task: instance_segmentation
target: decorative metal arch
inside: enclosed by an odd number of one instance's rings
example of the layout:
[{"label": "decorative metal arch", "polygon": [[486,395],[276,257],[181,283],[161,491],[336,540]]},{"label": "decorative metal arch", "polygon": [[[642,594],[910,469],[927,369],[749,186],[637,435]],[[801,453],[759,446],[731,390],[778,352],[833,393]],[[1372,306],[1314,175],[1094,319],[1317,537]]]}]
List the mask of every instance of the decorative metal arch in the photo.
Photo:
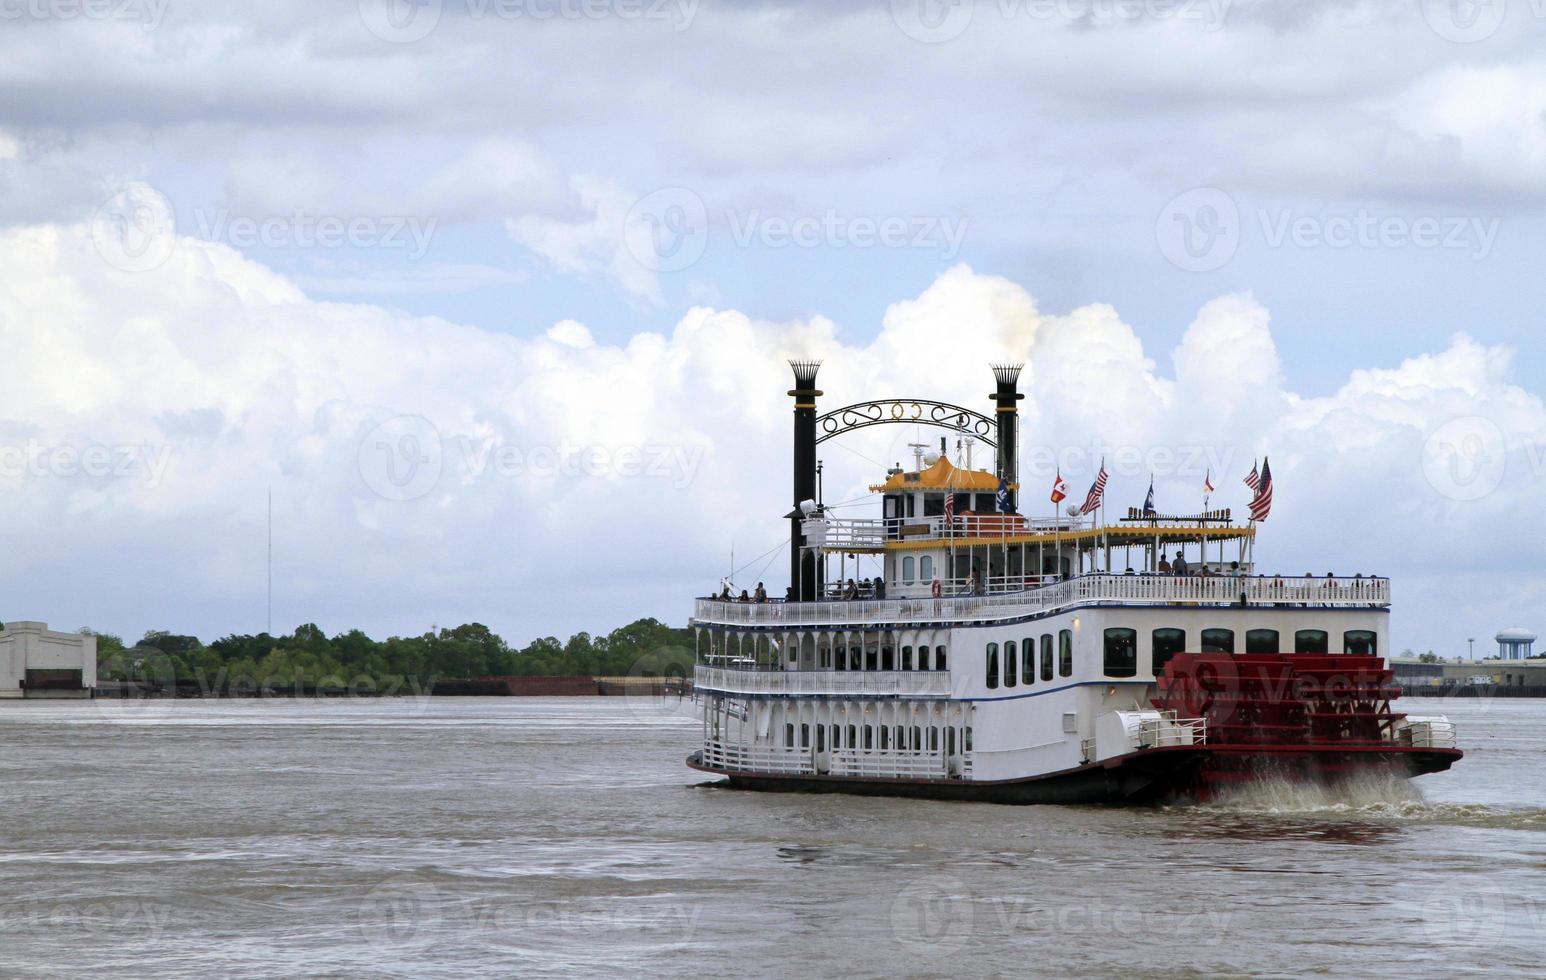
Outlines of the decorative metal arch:
[{"label": "decorative metal arch", "polygon": [[821,415],[817,420],[819,431],[817,443],[856,429],[885,424],[924,424],[943,427],[974,436],[978,440],[996,448],[994,420],[988,416],[958,405],[923,399],[877,399],[854,404]]}]

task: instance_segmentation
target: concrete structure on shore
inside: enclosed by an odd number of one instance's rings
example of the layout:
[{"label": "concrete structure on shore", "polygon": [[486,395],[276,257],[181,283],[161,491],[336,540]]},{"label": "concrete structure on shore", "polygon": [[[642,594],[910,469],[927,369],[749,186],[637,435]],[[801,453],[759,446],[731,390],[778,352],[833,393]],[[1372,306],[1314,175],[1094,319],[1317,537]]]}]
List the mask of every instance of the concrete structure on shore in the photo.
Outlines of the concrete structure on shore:
[{"label": "concrete structure on shore", "polygon": [[1517,627],[1502,630],[1494,637],[1499,646],[1499,658],[1506,660],[1529,660],[1532,656],[1532,645],[1537,638],[1536,634],[1526,629]]},{"label": "concrete structure on shore", "polygon": [[90,698],[96,683],[96,636],[48,630],[46,623],[33,621],[8,622],[0,632],[0,698]]},{"label": "concrete structure on shore", "polygon": [[1501,687],[1546,687],[1546,659],[1536,659],[1527,661],[1497,659],[1424,663],[1411,659],[1392,659],[1390,663],[1397,682],[1404,687],[1486,685]]}]

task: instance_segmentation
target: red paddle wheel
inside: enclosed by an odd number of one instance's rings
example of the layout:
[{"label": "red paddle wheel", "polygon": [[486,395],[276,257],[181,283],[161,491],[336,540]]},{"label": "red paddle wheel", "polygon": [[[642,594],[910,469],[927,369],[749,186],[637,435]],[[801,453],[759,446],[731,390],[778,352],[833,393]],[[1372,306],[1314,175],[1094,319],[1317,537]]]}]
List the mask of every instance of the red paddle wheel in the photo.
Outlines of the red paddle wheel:
[{"label": "red paddle wheel", "polygon": [[1183,653],[1173,656],[1158,679],[1154,707],[1206,720],[1208,754],[1187,793],[1205,799],[1230,786],[1261,777],[1331,782],[1357,775],[1389,772],[1404,777],[1447,768],[1460,753],[1415,748],[1401,730],[1405,715],[1391,711],[1391,703],[1401,692],[1380,656],[1362,655]]}]

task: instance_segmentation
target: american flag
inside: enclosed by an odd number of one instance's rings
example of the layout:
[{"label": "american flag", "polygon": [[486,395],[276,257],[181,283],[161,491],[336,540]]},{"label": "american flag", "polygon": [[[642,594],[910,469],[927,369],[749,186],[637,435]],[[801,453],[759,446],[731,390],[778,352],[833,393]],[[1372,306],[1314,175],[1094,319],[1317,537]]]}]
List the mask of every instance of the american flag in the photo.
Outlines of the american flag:
[{"label": "american flag", "polygon": [[1098,511],[1103,501],[1103,496],[1108,478],[1102,459],[1101,467],[1090,489],[1080,510],[1081,515],[1086,515]]},{"label": "american flag", "polygon": [[1259,479],[1256,494],[1251,503],[1250,508],[1251,519],[1255,521],[1264,521],[1270,512],[1273,493],[1272,479],[1268,462],[1264,456]]},{"label": "american flag", "polygon": [[953,492],[948,492],[945,498],[945,507],[944,514],[947,526],[953,526],[953,521],[955,510],[955,496]]},{"label": "american flag", "polygon": [[1253,460],[1253,470],[1245,477],[1243,481],[1253,492],[1258,491],[1260,480],[1257,467]]}]

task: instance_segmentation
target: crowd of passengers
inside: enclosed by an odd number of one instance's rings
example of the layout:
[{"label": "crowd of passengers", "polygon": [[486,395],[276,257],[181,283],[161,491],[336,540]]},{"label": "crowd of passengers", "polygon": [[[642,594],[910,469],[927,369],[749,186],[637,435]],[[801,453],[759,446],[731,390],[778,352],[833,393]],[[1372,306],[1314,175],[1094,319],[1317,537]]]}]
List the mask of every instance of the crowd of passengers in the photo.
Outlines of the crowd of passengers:
[{"label": "crowd of passengers", "polygon": [[[1161,555],[1156,571],[1136,572],[1130,565],[1123,575],[1147,577],[1212,577],[1245,578],[1246,574],[1238,561],[1232,561],[1228,569],[1219,572],[1205,563],[1189,564],[1181,551],[1177,551],[1173,561]],[[882,599],[886,598],[884,581],[878,576],[872,579],[848,580],[828,598],[839,601]],[[763,583],[759,581],[752,594],[743,589],[736,597],[726,581],[717,597],[722,602],[767,603],[769,598]],[[984,581],[974,566],[962,587],[955,595],[983,595]],[[945,591],[941,580],[936,575],[930,583],[933,598],[941,598]],[[1324,589],[1340,588],[1334,573],[1327,571],[1323,585]],[[1027,590],[1041,583],[1033,576],[1027,576],[1025,582]],[[1274,576],[1271,585],[1282,588],[1287,582],[1282,576]],[[1301,584],[1313,583],[1316,579],[1312,572],[1305,572]],[[792,587],[786,589],[785,602],[795,601]],[[1352,576],[1356,583],[1366,578],[1361,572]],[[1067,575],[1056,575],[1056,581],[1066,580]],[[1255,578],[1267,578],[1263,574]]]}]

